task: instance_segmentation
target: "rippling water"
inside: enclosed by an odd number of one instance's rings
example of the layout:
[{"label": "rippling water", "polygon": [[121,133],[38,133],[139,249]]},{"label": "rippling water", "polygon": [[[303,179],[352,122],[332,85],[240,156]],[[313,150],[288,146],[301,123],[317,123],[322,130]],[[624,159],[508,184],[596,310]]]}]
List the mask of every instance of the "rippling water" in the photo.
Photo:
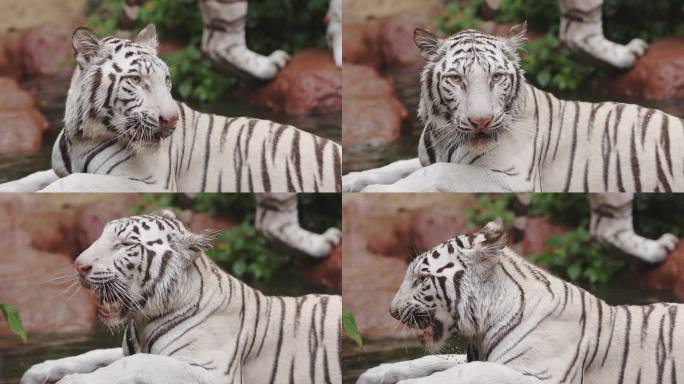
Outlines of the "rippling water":
[{"label": "rippling water", "polygon": [[[44,139],[44,145],[38,153],[30,155],[0,155],[0,183],[16,179],[27,175],[33,172],[50,168],[52,145],[63,125],[62,122],[68,86],[68,80],[51,81],[29,82],[22,84],[23,88],[30,89],[37,96],[40,111],[44,114],[50,124],[50,128]],[[195,110],[229,116],[247,116],[268,119],[278,122],[292,125],[301,129],[341,143],[341,112],[336,112],[312,116],[290,116],[248,104],[246,98],[236,94],[214,103],[204,104],[190,103]]]}]

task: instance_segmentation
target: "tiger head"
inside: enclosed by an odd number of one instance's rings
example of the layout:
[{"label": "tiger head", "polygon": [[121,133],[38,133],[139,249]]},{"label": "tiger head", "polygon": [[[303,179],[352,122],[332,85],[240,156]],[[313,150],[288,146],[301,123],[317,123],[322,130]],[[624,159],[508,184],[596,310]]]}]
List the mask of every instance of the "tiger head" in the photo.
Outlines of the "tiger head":
[{"label": "tiger head", "polygon": [[95,293],[98,299],[98,315],[107,327],[115,327],[125,324],[129,319],[139,315],[151,317],[168,312],[174,304],[174,298],[184,293],[174,291],[183,281],[194,262],[210,245],[212,237],[192,233],[179,221],[171,211],[163,210],[157,213],[120,219],[107,223],[100,237],[88,248],[79,255],[74,264],[79,274],[81,284]]},{"label": "tiger head", "polygon": [[465,30],[444,39],[422,29],[416,29],[414,36],[415,43],[426,60],[421,76],[421,93],[418,115],[426,127],[430,127],[436,143],[442,143],[447,146],[468,145],[477,148],[486,149],[487,145],[509,129],[524,103],[524,92],[520,91],[525,78],[519,64],[520,59],[516,52],[525,39],[526,24],[513,27],[510,38],[497,37],[474,30]]},{"label": "tiger head", "polygon": [[171,135],[175,129],[179,114],[178,107],[171,94],[171,83],[168,67],[157,55],[156,51],[158,43],[155,26],[151,24],[142,30],[133,41],[109,36],[100,40],[92,31],[81,27],[74,32],[72,40],[77,66],[72,79],[67,102],[65,117],[66,133],[72,136],[101,139],[117,139],[133,149],[141,149],[155,146],[163,139]]},{"label": "tiger head", "polygon": [[462,318],[467,316],[472,304],[477,300],[472,288],[473,282],[480,278],[486,269],[481,267],[493,260],[502,251],[506,242],[504,228],[500,220],[486,224],[478,233],[461,235],[437,246],[417,256],[409,265],[403,281],[390,306],[390,315],[411,329],[417,331],[419,340],[431,351],[438,351],[443,347],[450,336],[455,333],[468,334]]}]

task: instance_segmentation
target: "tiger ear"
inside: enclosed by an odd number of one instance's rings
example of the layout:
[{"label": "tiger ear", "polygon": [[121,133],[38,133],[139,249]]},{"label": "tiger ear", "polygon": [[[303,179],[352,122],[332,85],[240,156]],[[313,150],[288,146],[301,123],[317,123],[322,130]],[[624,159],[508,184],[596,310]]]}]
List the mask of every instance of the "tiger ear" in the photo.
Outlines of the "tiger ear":
[{"label": "tiger ear", "polygon": [[504,39],[504,40],[514,55],[527,41],[526,35],[527,31],[527,22],[525,22],[512,26],[508,34]]},{"label": "tiger ear", "polygon": [[177,217],[174,211],[168,208],[163,208],[152,213],[152,215],[157,216],[158,216],[173,220],[177,219]]},{"label": "tiger ear", "polygon": [[476,233],[474,238],[472,247],[476,251],[479,260],[490,260],[495,258],[506,245],[506,231],[501,219],[497,218],[496,220],[489,222]]},{"label": "tiger ear", "polygon": [[158,46],[158,40],[157,35],[156,28],[154,24],[149,24],[139,32],[134,41],[137,44],[141,45],[146,46],[156,51]]},{"label": "tiger ear", "polygon": [[414,32],[414,41],[416,45],[420,50],[423,57],[429,60],[435,58],[442,43],[442,40],[433,33],[421,28],[416,28]]},{"label": "tiger ear", "polygon": [[212,247],[212,243],[216,237],[216,233],[210,233],[198,234],[190,232],[184,233],[175,233],[170,240],[171,247],[181,254],[189,256],[191,261],[193,261],[208,249]]},{"label": "tiger ear", "polygon": [[72,36],[72,45],[77,63],[82,67],[88,64],[97,53],[99,46],[99,40],[94,32],[89,29],[84,27],[80,27],[75,30]]}]

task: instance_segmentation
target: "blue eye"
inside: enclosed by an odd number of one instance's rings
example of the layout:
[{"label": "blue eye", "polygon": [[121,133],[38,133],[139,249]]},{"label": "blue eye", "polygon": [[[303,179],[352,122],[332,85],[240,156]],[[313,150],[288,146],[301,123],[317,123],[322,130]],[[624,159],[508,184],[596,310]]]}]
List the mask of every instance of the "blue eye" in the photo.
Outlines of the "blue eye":
[{"label": "blue eye", "polygon": [[500,73],[496,73],[492,75],[492,80],[496,82],[500,81],[504,76],[504,74]]},{"label": "blue eye", "polygon": [[456,83],[460,83],[464,81],[463,80],[462,76],[454,74],[450,74],[452,75],[446,75],[445,77],[450,80]]},{"label": "blue eye", "polygon": [[140,84],[141,80],[142,79],[138,76],[129,76],[129,81],[134,84]]}]

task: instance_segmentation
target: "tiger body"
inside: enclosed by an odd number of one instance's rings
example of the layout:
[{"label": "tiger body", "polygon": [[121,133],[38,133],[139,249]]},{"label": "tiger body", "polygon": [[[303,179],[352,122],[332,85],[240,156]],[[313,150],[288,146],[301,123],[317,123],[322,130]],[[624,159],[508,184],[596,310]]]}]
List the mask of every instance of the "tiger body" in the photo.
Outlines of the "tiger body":
[{"label": "tiger body", "polygon": [[74,34],[73,42],[78,66],[73,74],[65,108],[64,128],[54,145],[52,156],[53,172],[43,172],[0,186],[1,191],[78,191],[132,192],[139,191],[216,192],[331,192],[340,190],[341,148],[337,143],[297,129],[291,126],[264,120],[238,117],[232,118],[198,112],[172,98],[168,67],[156,55],[157,40],[155,26],[151,25],[141,31],[135,41],[110,37],[99,39],[87,29],[78,29]]},{"label": "tiger body", "polygon": [[439,350],[453,333],[463,336],[469,341],[468,355],[442,355],[428,356],[413,361],[385,364],[367,371],[360,377],[358,383],[489,383],[658,383],[684,381],[684,345],[680,342],[684,336],[680,311],[684,311],[681,304],[658,303],[642,306],[611,306],[582,289],[555,277],[525,260],[505,245],[503,229],[500,223],[490,223],[475,235],[463,235],[439,245],[419,256],[409,265],[405,278],[390,307],[391,314],[411,328],[416,329],[422,341],[432,350]]},{"label": "tiger body", "polygon": [[49,361],[32,367],[22,378],[22,384],[43,383],[59,379],[61,383],[110,383],[116,376],[127,382],[162,383],[291,383],[340,383],[339,348],[341,309],[341,297],[326,295],[307,295],[299,297],[267,296],[220,270],[203,251],[210,245],[209,238],[189,232],[169,211],[158,214],[131,217],[110,222],[99,239],[80,255],[75,262],[84,285],[92,289],[99,298],[98,315],[108,327],[125,326],[122,348],[95,351],[79,356]]},{"label": "tiger body", "polygon": [[416,43],[427,58],[421,77],[421,92],[419,115],[424,125],[418,148],[418,158],[396,162],[377,169],[348,174],[343,177],[343,189],[347,191],[390,191],[533,192],[597,192],[684,191],[684,157],[676,150],[684,138],[684,123],[681,119],[657,110],[629,104],[611,102],[595,103],[561,100],[526,83],[515,51],[522,44],[524,29],[509,38],[498,38],[475,30],[466,30],[443,40],[431,35],[417,34]]}]

